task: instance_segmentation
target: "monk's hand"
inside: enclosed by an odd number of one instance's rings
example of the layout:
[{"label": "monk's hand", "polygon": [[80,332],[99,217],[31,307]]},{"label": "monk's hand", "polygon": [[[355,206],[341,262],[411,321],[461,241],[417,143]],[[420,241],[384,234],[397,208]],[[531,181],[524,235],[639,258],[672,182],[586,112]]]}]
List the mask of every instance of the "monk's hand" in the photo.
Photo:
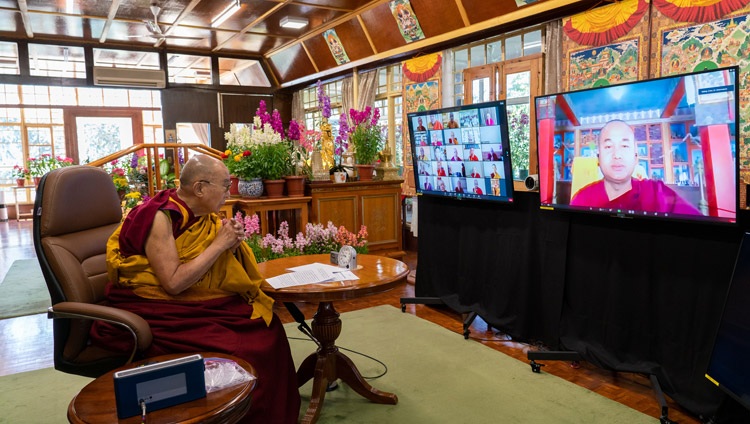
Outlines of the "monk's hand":
[{"label": "monk's hand", "polygon": [[245,233],[243,225],[233,219],[224,219],[222,222],[222,226],[219,233],[220,236],[225,238],[228,243],[227,249],[228,248],[234,251],[245,239]]}]

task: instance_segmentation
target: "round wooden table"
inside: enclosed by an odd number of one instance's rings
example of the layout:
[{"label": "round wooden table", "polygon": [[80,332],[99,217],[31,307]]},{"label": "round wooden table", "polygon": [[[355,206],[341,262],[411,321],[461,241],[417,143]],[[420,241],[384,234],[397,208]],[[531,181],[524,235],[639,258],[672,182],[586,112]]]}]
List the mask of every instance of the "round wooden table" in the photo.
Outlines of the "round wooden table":
[{"label": "round wooden table", "polygon": [[[251,401],[250,395],[258,380],[253,379],[245,383],[210,393],[206,397],[166,408],[148,412],[146,422],[150,424],[167,423],[235,423],[240,421],[250,409]],[[68,420],[72,423],[141,423],[140,415],[118,420],[115,400],[113,374],[118,371],[157,361],[163,361],[188,356],[188,353],[165,355],[132,363],[103,375],[91,382],[81,390],[71,402],[68,409]],[[233,360],[253,375],[257,376],[255,369],[247,362],[234,356],[218,353],[200,353],[205,358],[217,357]]]},{"label": "round wooden table", "polygon": [[[361,297],[389,290],[404,281],[409,272],[408,266],[403,262],[390,258],[372,255],[358,255],[357,262],[361,268],[352,272],[360,279],[337,282],[312,284],[276,289],[264,282],[262,290],[277,301],[284,302],[318,302],[318,308],[312,322],[313,335],[320,343],[319,348],[302,362],[297,372],[299,387],[313,378],[313,388],[310,404],[301,423],[315,423],[318,419],[329,383],[339,378],[360,395],[376,403],[396,404],[399,398],[394,394],[380,391],[372,387],[365,381],[352,361],[336,347],[335,342],[340,334],[342,323],[338,313],[333,306],[333,302]],[[330,255],[322,254],[282,258],[260,263],[259,268],[261,275],[270,278],[289,272],[288,268],[315,263],[329,264]]]}]

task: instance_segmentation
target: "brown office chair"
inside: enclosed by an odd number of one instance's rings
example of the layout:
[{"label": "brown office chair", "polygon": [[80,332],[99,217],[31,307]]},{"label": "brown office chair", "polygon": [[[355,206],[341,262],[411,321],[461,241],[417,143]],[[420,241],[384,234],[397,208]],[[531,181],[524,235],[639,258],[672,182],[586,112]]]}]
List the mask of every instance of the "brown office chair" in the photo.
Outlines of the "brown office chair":
[{"label": "brown office chair", "polygon": [[[104,305],[104,289],[108,280],[106,268],[106,241],[120,223],[122,215],[120,200],[110,176],[100,168],[88,166],[71,166],[54,170],[45,175],[37,188],[33,217],[33,236],[35,249],[51,298],[48,317],[53,319],[54,359],[55,369],[68,373],[96,377],[133,360],[137,353],[145,350],[151,344],[152,336],[148,323],[133,313]],[[133,337],[135,347],[129,352],[114,352],[90,345],[87,338],[93,320],[101,320],[125,327]]]}]

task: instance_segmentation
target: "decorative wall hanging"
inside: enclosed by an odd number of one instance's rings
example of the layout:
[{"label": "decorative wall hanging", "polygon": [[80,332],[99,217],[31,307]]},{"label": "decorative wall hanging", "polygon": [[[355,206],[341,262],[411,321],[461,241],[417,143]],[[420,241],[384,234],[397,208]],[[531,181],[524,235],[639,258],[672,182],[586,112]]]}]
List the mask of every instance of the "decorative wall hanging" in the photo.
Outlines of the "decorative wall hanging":
[{"label": "decorative wall hanging", "polygon": [[601,47],[586,49],[570,53],[569,62],[569,89],[574,90],[609,85],[638,80],[639,60],[638,62],[640,36],[633,39],[627,40]]},{"label": "decorative wall hanging", "polygon": [[410,0],[390,0],[389,5],[392,13],[399,27],[401,34],[407,43],[426,38],[417,19],[416,15],[411,7]]},{"label": "decorative wall hanging", "polygon": [[580,45],[595,46],[602,46],[626,35],[638,24],[649,8],[647,0],[625,0],[579,14],[563,20],[563,29],[566,35]]},{"label": "decorative wall hanging", "polygon": [[404,78],[402,98],[404,103],[403,112],[403,150],[404,166],[402,192],[405,196],[412,196],[416,194],[414,183],[414,172],[412,164],[411,147],[411,142],[406,124],[406,114],[420,110],[429,110],[441,107],[441,74],[442,54],[436,53],[415,58],[403,62],[402,67]]},{"label": "decorative wall hanging", "polygon": [[[693,22],[687,23],[677,22],[674,17],[684,17],[684,14],[677,15],[674,9],[665,10],[673,16],[666,15],[664,7],[653,8],[651,16],[653,31],[651,35],[652,42],[651,49],[655,58],[651,65],[651,77],[667,76],[691,71],[738,65],[740,66],[739,108],[740,126],[737,131],[739,156],[740,180],[745,184],[750,183],[750,69],[746,65],[750,60],[750,6],[746,6],[733,13],[709,22]],[[700,5],[692,8],[715,6],[738,6],[736,1],[704,1],[691,2]],[[741,195],[740,208],[747,208],[747,199]],[[672,0],[673,5],[685,3]],[[739,192],[744,193],[744,185]],[[740,2],[746,4],[749,2],[744,0]]]},{"label": "decorative wall hanging", "polygon": [[750,0],[652,0],[652,3],[661,13],[677,22],[693,22],[703,23],[718,20],[732,13],[741,9],[750,3]]},{"label": "decorative wall hanging", "polygon": [[404,75],[412,81],[417,82],[424,82],[435,76],[440,69],[442,61],[442,54],[431,54],[424,56],[418,57],[403,63],[402,68]]},{"label": "decorative wall hanging", "polygon": [[331,52],[338,65],[347,64],[350,60],[334,28],[328,30],[324,31],[323,36],[327,43]]}]

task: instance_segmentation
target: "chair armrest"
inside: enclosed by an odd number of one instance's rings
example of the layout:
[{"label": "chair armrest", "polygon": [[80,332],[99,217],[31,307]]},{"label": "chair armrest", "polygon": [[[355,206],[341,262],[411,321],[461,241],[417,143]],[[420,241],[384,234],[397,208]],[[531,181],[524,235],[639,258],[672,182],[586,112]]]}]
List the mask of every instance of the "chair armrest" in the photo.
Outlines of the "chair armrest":
[{"label": "chair armrest", "polygon": [[129,311],[113,307],[95,304],[76,302],[60,302],[48,308],[48,318],[79,318],[104,321],[124,327],[132,334],[138,351],[144,351],[152,344],[152,335],[149,324],[141,317]]}]

